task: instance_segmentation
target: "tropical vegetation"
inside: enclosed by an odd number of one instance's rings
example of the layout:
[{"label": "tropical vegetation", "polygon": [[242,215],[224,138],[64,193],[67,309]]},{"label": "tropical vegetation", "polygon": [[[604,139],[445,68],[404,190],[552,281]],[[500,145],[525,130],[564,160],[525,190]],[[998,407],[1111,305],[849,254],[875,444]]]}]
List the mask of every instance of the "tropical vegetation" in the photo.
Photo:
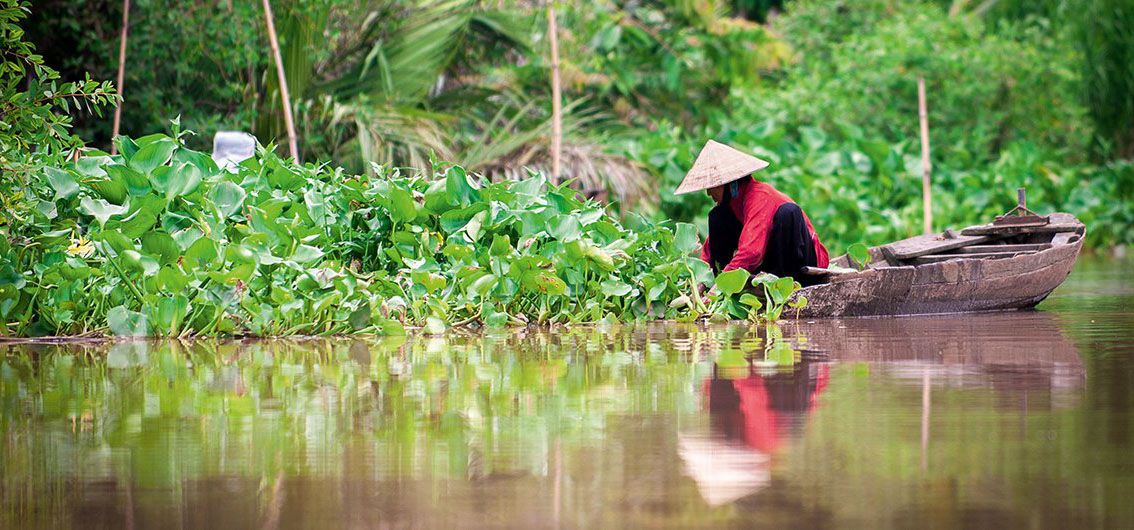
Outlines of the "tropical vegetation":
[{"label": "tropical vegetation", "polygon": [[[256,334],[389,332],[400,325],[443,326],[719,316],[769,318],[785,314],[789,282],[713,275],[692,256],[710,199],[670,193],[707,138],[727,142],[773,162],[761,175],[800,202],[833,252],[917,234],[921,226],[916,91],[919,76],[928,86],[936,228],[981,222],[1013,206],[1015,187],[1027,187],[1032,209],[1072,211],[1088,224],[1088,245],[1097,249],[1134,243],[1134,163],[1129,152],[1131,124],[1130,11],[1122,2],[1015,1],[863,0],[593,2],[556,5],[563,95],[561,172],[553,172],[548,6],[532,2],[367,0],[289,0],[273,2],[284,66],[298,128],[299,160],[284,159],[281,97],[259,7],[251,3],[192,1],[175,10],[145,0],[133,3],[122,94],[108,82],[118,64],[116,45],[123,6],[62,0],[38,3],[4,0],[0,18],[4,51],[0,189],[4,204],[0,299],[5,334]],[[263,147],[255,157],[233,168],[220,167],[202,151],[215,131],[254,131]],[[120,103],[124,135],[112,140],[105,110]],[[731,289],[737,281],[764,283],[759,295]]]},{"label": "tropical vegetation", "polygon": [[712,315],[775,320],[798,285],[791,279],[759,278],[767,286],[763,302],[741,291],[750,281],[745,271],[718,276],[714,293],[702,293],[702,286],[715,282],[706,263],[692,256],[700,245],[695,227],[686,223],[652,223],[636,215],[619,222],[594,200],[582,200],[567,185],[552,185],[538,172],[525,179],[488,182],[457,166],[435,162],[430,175],[405,175],[389,166],[376,167],[373,175],[354,175],[321,165],[297,165],[266,150],[234,167],[219,166],[210,156],[184,147],[181,135],[118,139],[118,156],[88,150],[77,162],[47,169],[38,209],[19,233],[0,242],[0,316],[8,325],[5,335],[78,335],[95,334],[176,336],[222,334],[275,335],[400,332],[402,325],[422,326],[431,334],[455,325],[545,324],[646,319],[691,319]]}]

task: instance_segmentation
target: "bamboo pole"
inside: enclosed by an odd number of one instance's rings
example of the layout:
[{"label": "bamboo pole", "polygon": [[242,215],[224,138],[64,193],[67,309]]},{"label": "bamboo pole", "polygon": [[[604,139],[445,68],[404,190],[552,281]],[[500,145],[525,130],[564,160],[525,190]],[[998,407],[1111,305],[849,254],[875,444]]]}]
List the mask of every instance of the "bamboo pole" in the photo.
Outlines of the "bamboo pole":
[{"label": "bamboo pole", "polygon": [[561,95],[556,15],[553,5],[549,3],[547,14],[548,18],[548,30],[551,52],[552,112],[552,130],[551,147],[552,169],[552,182],[558,184],[561,171],[562,123]]},{"label": "bamboo pole", "polygon": [[[120,99],[123,93],[124,77],[125,57],[126,53],[129,22],[130,0],[123,0],[123,13],[121,30],[120,35],[119,60],[117,75],[116,87]],[[111,145],[111,155],[117,154],[117,147],[114,139],[119,135],[121,118],[121,110],[125,100],[120,100],[116,106],[113,119]]]},{"label": "bamboo pole", "polygon": [[922,181],[923,203],[923,227],[925,235],[933,232],[931,188],[930,182],[931,172],[929,130],[926,97],[924,77],[918,76],[918,101],[921,143],[921,152],[923,175]]},{"label": "bamboo pole", "polygon": [[269,0],[262,0],[271,50],[276,64],[276,70],[280,91],[289,149],[291,157],[299,163],[299,157],[295,129],[290,102],[290,97],[281,55]]}]

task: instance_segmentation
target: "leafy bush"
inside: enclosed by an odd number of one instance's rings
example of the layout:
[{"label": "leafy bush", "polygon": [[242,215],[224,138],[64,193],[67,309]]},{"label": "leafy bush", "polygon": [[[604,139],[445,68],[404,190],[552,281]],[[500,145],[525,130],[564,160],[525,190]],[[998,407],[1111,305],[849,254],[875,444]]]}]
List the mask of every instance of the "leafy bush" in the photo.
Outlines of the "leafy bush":
[{"label": "leafy bush", "polygon": [[708,107],[702,127],[678,127],[668,117],[655,120],[650,128],[625,147],[625,152],[659,176],[659,217],[682,220],[703,218],[712,202],[702,194],[671,195],[707,138],[729,143],[769,160],[772,166],[758,175],[801,203],[827,246],[838,253],[857,241],[879,244],[921,233],[921,200],[916,85],[917,74],[925,75],[929,86],[935,225],[938,229],[986,222],[1014,205],[1014,188],[1027,187],[1030,207],[1038,211],[1074,212],[1089,224],[1088,246],[1126,244],[1132,217],[1129,164],[1118,162],[1097,168],[1087,158],[1092,133],[1079,97],[1079,58],[1066,27],[1051,28],[1044,19],[1010,20],[987,26],[972,16],[948,17],[940,6],[929,2],[856,2],[799,0],[775,23],[800,54],[798,63],[787,68],[783,77],[758,86],[734,87],[727,105],[718,109]]},{"label": "leafy bush", "polygon": [[[918,138],[917,76],[926,78],[934,159],[960,168],[993,160],[1014,141],[1028,141],[1051,150],[1069,161],[1084,160],[1092,134],[1078,96],[1080,57],[1067,35],[1041,20],[987,27],[978,17],[950,17],[933,3],[904,2],[883,10],[867,8],[874,3],[845,8],[848,12],[866,15],[834,18],[825,25],[837,24],[838,29],[819,29],[840,35],[827,44],[813,42],[814,28],[797,20],[813,21],[840,3],[801,2],[793,5],[784,19],[788,42],[803,42],[804,58],[780,83],[769,89],[740,93],[732,114],[739,120],[779,119],[784,123],[819,127],[830,131],[845,121],[861,128],[868,137],[895,142]],[[863,26],[856,25],[859,18],[874,18]]]},{"label": "leafy bush", "polygon": [[27,198],[35,193],[30,188],[43,184],[41,174],[45,166],[59,163],[75,149],[82,145],[82,141],[70,133],[71,118],[67,113],[73,110],[98,113],[102,106],[116,102],[115,91],[109,82],[100,83],[87,78],[81,82],[61,82],[58,72],[46,66],[31,44],[25,41],[23,31],[18,24],[28,15],[27,3],[16,0],[0,0],[0,122],[0,199],[3,215],[0,219],[0,229],[24,223],[32,214],[29,210],[36,205]]},{"label": "leafy bush", "polygon": [[[269,62],[259,2],[225,2],[194,0],[172,4],[163,1],[133,0],[131,9],[121,128],[124,135],[140,135],[168,128],[170,120],[180,115],[185,127],[209,133],[206,137],[190,139],[193,144],[203,148],[216,130],[250,130],[257,106],[256,98]],[[37,0],[26,27],[29,40],[37,43],[49,64],[56,65],[64,76],[77,77],[89,72],[96,79],[114,79],[117,69],[122,2],[110,0]],[[109,146],[112,123],[110,119],[80,116],[76,121],[76,133],[93,145]]]},{"label": "leafy bush", "polygon": [[[1083,91],[1102,140],[1112,155],[1129,159],[1134,157],[1134,88],[1134,7],[1127,0],[1097,0],[1083,3],[1082,8],[1075,16],[1084,57],[1083,68],[1085,87]],[[1074,2],[1077,8],[1080,2]]]},{"label": "leafy bush", "polygon": [[[153,135],[136,140],[120,139],[121,156],[90,152],[75,163],[46,170],[51,194],[43,198],[33,227],[0,241],[0,313],[9,335],[113,333],[123,335],[255,334],[276,335],[396,331],[402,323],[437,331],[449,325],[477,322],[490,326],[533,322],[546,323],[700,316],[704,311],[698,285],[712,281],[707,264],[690,255],[699,248],[699,237],[691,224],[655,224],[631,217],[632,228],[609,216],[599,203],[579,200],[570,188],[548,185],[542,176],[487,184],[456,166],[438,166],[433,179],[407,176],[385,167],[375,176],[355,176],[320,165],[295,166],[266,151],[230,171],[217,166],[208,155],[185,148],[180,137]],[[681,296],[687,303],[668,305]]]}]

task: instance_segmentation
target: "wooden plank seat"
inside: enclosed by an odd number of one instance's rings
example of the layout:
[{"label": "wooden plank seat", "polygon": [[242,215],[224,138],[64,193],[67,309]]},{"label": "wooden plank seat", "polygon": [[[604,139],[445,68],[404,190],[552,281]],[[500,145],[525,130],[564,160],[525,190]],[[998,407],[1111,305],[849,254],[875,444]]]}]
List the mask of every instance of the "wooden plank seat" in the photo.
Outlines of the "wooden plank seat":
[{"label": "wooden plank seat", "polygon": [[973,253],[940,254],[920,256],[909,261],[915,265],[920,265],[941,262],[956,259],[998,259],[1009,258],[1021,255],[1035,254],[1038,250],[1010,250],[1012,251]]},{"label": "wooden plank seat", "polygon": [[976,245],[960,248],[956,250],[957,253],[966,254],[979,254],[989,252],[1031,251],[1036,251],[1045,250],[1052,247],[1050,243],[1039,243],[1037,244],[1024,244],[982,245]]},{"label": "wooden plank seat", "polygon": [[951,238],[946,237],[951,234],[935,235],[919,236],[887,245],[883,249],[883,253],[888,259],[905,260],[921,256],[940,253],[968,246],[993,241],[990,236],[955,236]]}]

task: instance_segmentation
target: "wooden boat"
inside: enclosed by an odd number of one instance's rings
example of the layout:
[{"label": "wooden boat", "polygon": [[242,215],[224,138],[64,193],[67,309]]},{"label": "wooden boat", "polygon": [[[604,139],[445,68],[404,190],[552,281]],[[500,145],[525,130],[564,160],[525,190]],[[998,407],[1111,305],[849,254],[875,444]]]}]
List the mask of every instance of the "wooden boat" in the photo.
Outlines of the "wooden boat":
[{"label": "wooden boat", "polygon": [[800,318],[889,316],[1031,309],[1049,295],[1070,273],[1083,243],[1086,227],[1071,214],[1057,213],[1041,217],[1027,210],[1021,193],[1019,206],[993,223],[966,228],[958,232],[948,230],[941,234],[919,236],[870,249],[870,263],[861,271],[855,270],[848,256],[835,257],[831,263],[836,269],[808,269],[821,283],[800,290],[795,296],[806,296],[809,305],[800,312]]}]

